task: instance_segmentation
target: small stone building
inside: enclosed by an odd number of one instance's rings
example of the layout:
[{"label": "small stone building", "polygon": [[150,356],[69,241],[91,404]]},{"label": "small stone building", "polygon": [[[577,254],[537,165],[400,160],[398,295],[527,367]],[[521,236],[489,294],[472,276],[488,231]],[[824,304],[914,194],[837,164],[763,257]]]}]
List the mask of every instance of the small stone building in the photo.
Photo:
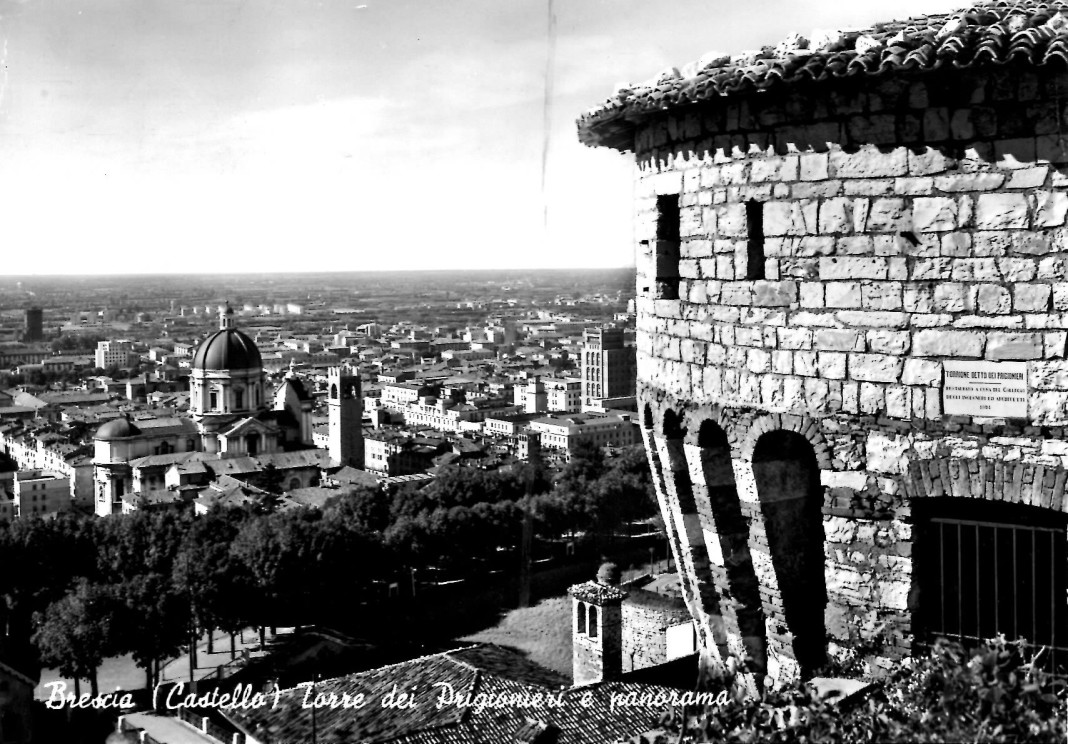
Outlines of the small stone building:
[{"label": "small stone building", "polygon": [[595,580],[572,586],[569,590],[572,600],[572,637],[573,681],[576,686],[620,679],[625,674],[659,666],[694,654],[697,649],[695,624],[678,590],[679,583],[677,575],[667,574],[656,577],[645,575],[620,584],[618,570],[614,564],[604,564]]},{"label": "small stone building", "polygon": [[581,141],[635,154],[638,386],[643,433],[686,597],[706,660],[747,653],[752,669],[777,681],[814,674],[830,654],[857,651],[877,669],[942,635],[966,640],[1003,635],[1066,648],[1066,509],[1068,398],[1068,2],[984,2],[961,12],[881,24],[869,30],[801,38],[737,56],[715,54],[618,93],[578,121]]}]

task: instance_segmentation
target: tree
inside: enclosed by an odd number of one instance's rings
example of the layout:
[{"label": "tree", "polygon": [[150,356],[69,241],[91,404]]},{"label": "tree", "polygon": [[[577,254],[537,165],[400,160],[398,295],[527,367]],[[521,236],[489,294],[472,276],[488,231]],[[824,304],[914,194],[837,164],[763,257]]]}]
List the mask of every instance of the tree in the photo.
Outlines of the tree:
[{"label": "tree", "polygon": [[118,652],[132,654],[135,664],[146,672],[146,688],[151,689],[159,680],[160,662],[178,655],[187,642],[190,619],[188,599],[176,590],[169,573],[145,572],[116,585],[115,590],[122,603]]},{"label": "tree", "polygon": [[233,635],[244,627],[246,619],[242,610],[240,568],[229,547],[246,516],[242,511],[217,508],[193,521],[183,538],[174,562],[172,577],[176,590],[189,600],[191,620],[190,663],[195,666],[195,649],[198,637],[197,628],[209,632],[209,652],[212,647],[214,629],[218,628]]},{"label": "tree", "polygon": [[171,511],[138,511],[127,515],[118,515],[97,521],[98,539],[97,554],[99,571],[102,577],[113,584],[124,606],[122,617],[121,651],[131,653],[138,666],[146,671],[146,685],[150,688],[157,682],[160,662],[176,655],[188,641],[190,622],[189,597],[181,592],[173,580],[172,571],[192,516]]},{"label": "tree", "polygon": [[390,510],[391,498],[382,488],[359,486],[343,493],[325,508],[324,513],[329,518],[340,520],[344,524],[357,526],[369,532],[380,532],[387,528],[390,522]]},{"label": "tree", "polygon": [[98,695],[97,670],[104,658],[114,653],[117,648],[118,626],[121,621],[122,605],[112,588],[80,579],[66,596],[50,605],[44,613],[35,613],[34,620],[37,627],[33,640],[40,652],[42,663],[58,668],[64,676],[73,678],[77,689],[80,678],[89,679],[92,696]]}]

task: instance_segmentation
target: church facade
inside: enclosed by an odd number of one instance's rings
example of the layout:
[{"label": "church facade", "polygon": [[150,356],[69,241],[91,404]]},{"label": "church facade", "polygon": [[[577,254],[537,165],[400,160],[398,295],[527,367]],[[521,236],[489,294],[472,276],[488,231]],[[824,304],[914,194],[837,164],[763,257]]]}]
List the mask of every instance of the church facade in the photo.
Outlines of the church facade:
[{"label": "church facade", "polygon": [[[185,455],[201,454],[225,459],[265,457],[313,447],[312,418],[314,399],[292,370],[277,389],[270,391],[260,352],[251,338],[235,327],[233,310],[228,304],[220,310],[220,329],[203,340],[193,354],[190,384],[190,417],[182,418],[116,419],[101,426],[95,434],[94,478],[96,489],[96,513],[101,516],[121,512],[123,497],[153,481],[163,484],[164,476],[154,471],[186,461]],[[344,367],[330,370],[329,379],[332,391],[341,383],[347,385],[330,404],[330,446],[331,465],[362,465],[362,401],[359,395],[359,376],[357,371]],[[301,486],[311,485],[303,472],[291,474]],[[211,462],[198,455],[197,460],[203,464]],[[283,471],[285,458],[277,458]],[[282,471],[282,482],[290,481]]]},{"label": "church facade", "polygon": [[831,655],[859,654],[876,672],[942,636],[970,642],[1002,633],[1063,653],[1068,644],[1068,439],[1068,3],[984,2],[959,13],[910,19],[811,40],[795,36],[776,47],[732,57],[716,54],[623,90],[578,121],[581,141],[635,154],[639,394],[645,439],[669,536],[706,662],[745,656],[752,673],[779,681],[816,674]]}]

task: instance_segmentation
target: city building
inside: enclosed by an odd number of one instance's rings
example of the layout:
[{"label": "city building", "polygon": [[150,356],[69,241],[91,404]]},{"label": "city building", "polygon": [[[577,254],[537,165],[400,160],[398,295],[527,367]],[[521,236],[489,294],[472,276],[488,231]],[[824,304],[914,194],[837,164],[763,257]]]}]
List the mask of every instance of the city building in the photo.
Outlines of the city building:
[{"label": "city building", "polygon": [[597,406],[602,399],[616,399],[635,395],[636,373],[636,348],[624,344],[624,330],[620,328],[599,328],[584,330],[581,364],[582,378],[582,406],[584,410]]},{"label": "city building", "polygon": [[514,388],[515,404],[522,406],[523,410],[528,413],[555,412],[571,413],[582,411],[582,380],[578,378],[555,378],[536,375],[524,384],[517,383]]},{"label": "city building", "polygon": [[364,458],[363,468],[368,472],[390,477],[420,473],[433,466],[433,459],[444,445],[432,446],[426,441],[421,441],[400,431],[392,430],[380,430],[364,436]]},{"label": "city building", "polygon": [[23,340],[27,342],[41,341],[44,337],[43,330],[43,310],[39,307],[33,307],[25,309],[25,323],[24,327]]},{"label": "city building", "polygon": [[327,381],[328,387],[327,403],[329,410],[329,450],[332,459],[341,466],[361,467],[364,462],[364,443],[362,431],[363,402],[360,375],[346,364],[339,367],[329,368]]},{"label": "city building", "polygon": [[13,485],[14,517],[46,516],[70,510],[72,506],[70,478],[56,471],[38,470],[22,470],[15,473]]},{"label": "city building", "polygon": [[[240,475],[251,482],[270,464],[291,487],[312,487],[321,466],[362,466],[362,400],[359,389],[359,376],[346,366],[329,370],[329,454],[305,456],[300,450],[313,441],[311,413],[312,399],[292,370],[275,393],[272,408],[266,393],[266,376],[258,348],[250,338],[235,327],[232,309],[227,305],[220,310],[220,329],[201,341],[192,357],[190,381],[190,418],[120,417],[101,426],[94,435],[94,469],[96,513],[101,516],[122,511],[124,496],[134,491],[170,485],[181,486],[181,482],[159,484],[165,469],[189,459],[187,453],[215,455],[211,467],[215,475]],[[146,461],[141,458],[173,456],[173,462]],[[141,475],[142,468],[158,469]]]},{"label": "city building", "polygon": [[113,365],[124,368],[136,365],[140,357],[133,349],[132,342],[124,340],[99,341],[95,354],[95,364],[97,368],[105,369]]},{"label": "city building", "polygon": [[710,666],[745,653],[755,676],[779,682],[810,675],[829,657],[865,645],[863,660],[878,672],[936,638],[1019,637],[1062,652],[1068,647],[1066,469],[1068,418],[1068,286],[1065,282],[1068,198],[1064,63],[1068,56],[1068,4],[981,2],[972,11],[923,17],[809,40],[796,36],[757,52],[709,57],[617,93],[578,122],[583,143],[633,152],[636,162],[637,364],[642,428],[686,603],[697,625],[699,648]]},{"label": "city building", "polygon": [[[624,447],[641,443],[641,434],[637,425],[629,413],[606,413],[587,412],[571,414],[554,414],[531,420],[527,429],[539,435],[542,450],[547,452],[554,451],[560,454],[565,460],[569,460],[576,448],[583,444],[593,445],[597,447]],[[526,453],[521,446],[520,457],[526,457]]]}]

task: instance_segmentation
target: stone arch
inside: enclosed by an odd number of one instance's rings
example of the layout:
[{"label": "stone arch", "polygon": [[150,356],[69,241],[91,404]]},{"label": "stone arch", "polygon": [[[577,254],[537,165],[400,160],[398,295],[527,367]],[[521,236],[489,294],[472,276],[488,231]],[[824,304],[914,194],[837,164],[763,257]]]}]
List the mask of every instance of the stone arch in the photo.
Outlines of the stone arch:
[{"label": "stone arch", "polygon": [[697,457],[708,499],[709,523],[705,530],[718,538],[719,560],[713,560],[716,585],[724,600],[721,604],[727,633],[737,637],[751,668],[761,674],[767,672],[767,644],[764,612],[761,604],[759,582],[755,572],[749,547],[749,520],[740,503],[734,475],[729,437],[719,421],[707,418],[698,427],[696,435]]},{"label": "stone arch", "polygon": [[781,636],[782,651],[791,650],[803,677],[811,676],[826,660],[826,636],[824,612],[827,601],[824,549],[825,538],[822,518],[823,490],[821,483],[819,457],[810,437],[793,427],[760,432],[750,454],[754,482],[759,501],[763,534],[774,575],[764,581],[765,585],[773,585],[765,610],[776,634]]},{"label": "stone arch", "polygon": [[759,439],[766,433],[779,430],[796,433],[808,441],[812,448],[819,469],[832,469],[833,452],[829,444],[823,436],[816,421],[805,416],[789,414],[770,414],[756,419],[750,424],[740,445],[740,456],[747,461],[752,461],[753,453]]},{"label": "stone arch", "polygon": [[[697,627],[702,649],[712,652],[716,648],[720,662],[727,654],[727,636],[723,621],[719,595],[713,573],[707,537],[714,534],[704,492],[704,479],[700,472],[699,458],[693,458],[693,472],[686,452],[684,418],[669,407],[664,413],[662,435],[657,441],[661,464],[665,464],[666,504],[677,531],[679,543],[678,568],[684,591]],[[694,477],[698,478],[705,514],[700,513]]]}]

